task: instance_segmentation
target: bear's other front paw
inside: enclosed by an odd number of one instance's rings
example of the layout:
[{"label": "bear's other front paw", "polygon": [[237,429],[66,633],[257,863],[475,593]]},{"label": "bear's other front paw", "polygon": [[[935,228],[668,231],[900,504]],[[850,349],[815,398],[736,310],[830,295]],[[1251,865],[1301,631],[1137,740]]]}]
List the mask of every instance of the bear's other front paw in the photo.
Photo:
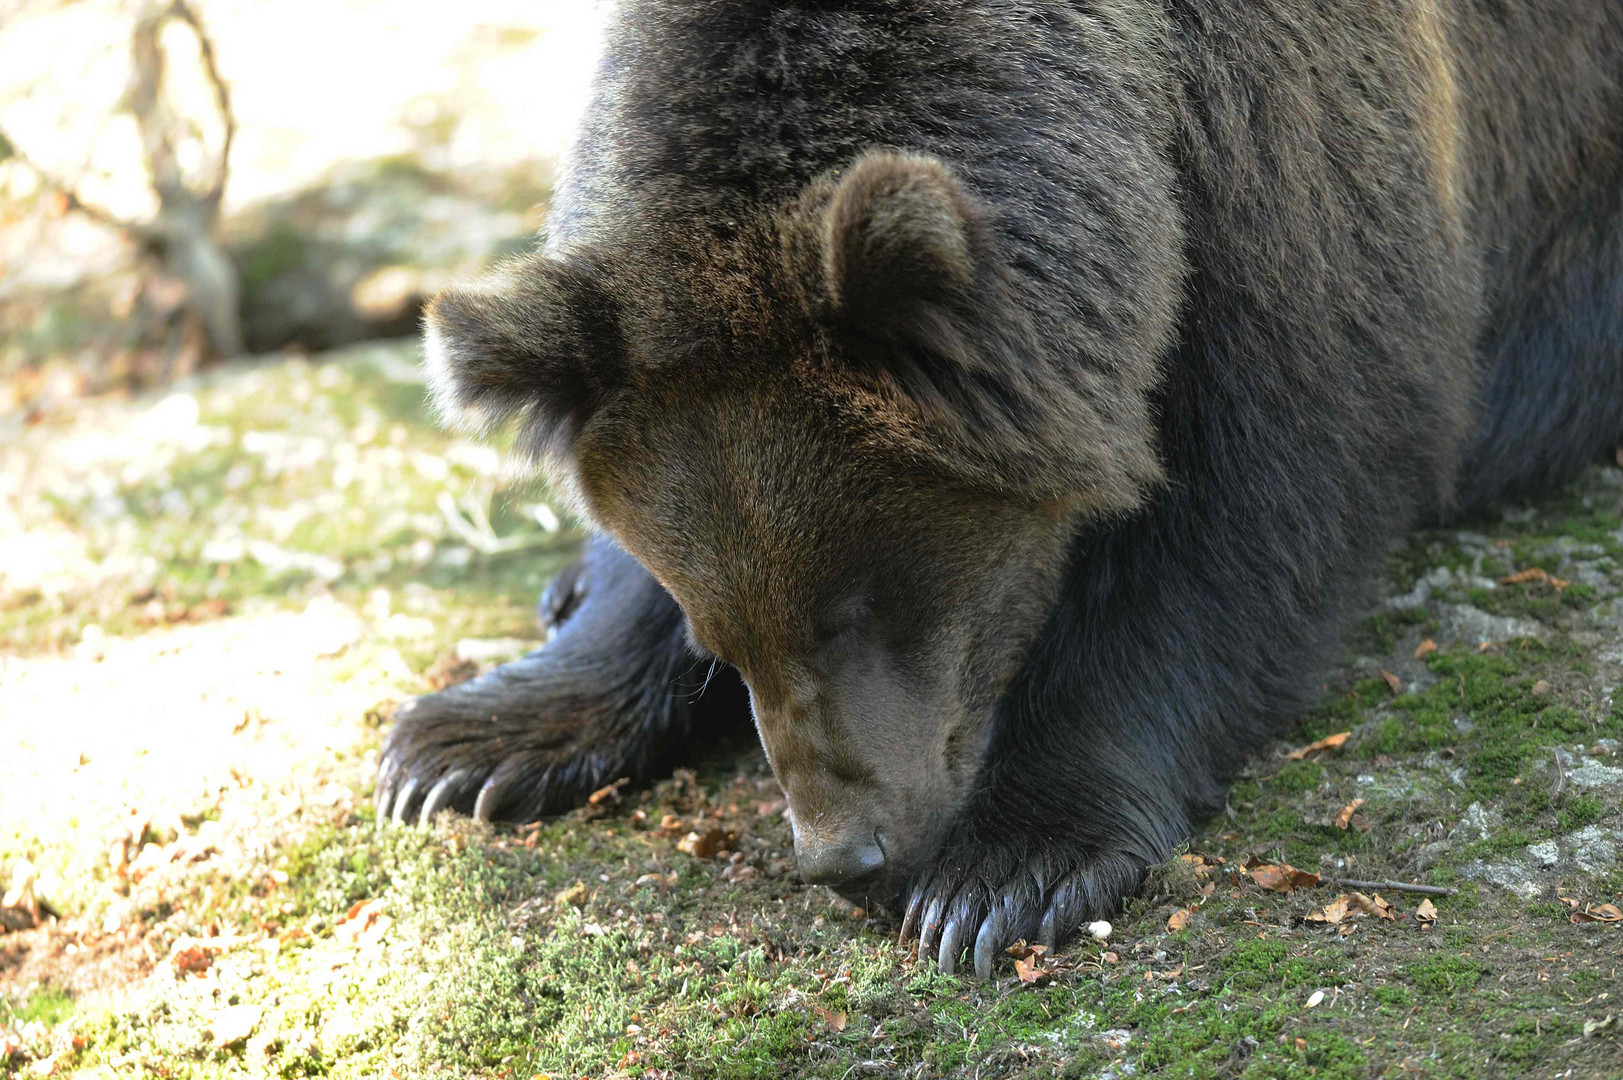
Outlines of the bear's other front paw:
[{"label": "bear's other front paw", "polygon": [[917,940],[919,958],[934,957],[941,972],[954,974],[964,949],[971,948],[976,977],[989,980],[997,956],[1019,940],[1036,940],[1051,949],[1065,942],[1080,926],[1114,914],[1139,887],[1148,861],[1125,852],[1104,850],[1070,851],[1036,844],[1026,848],[1011,844],[951,843],[932,868],[915,881],[908,891],[901,941]]},{"label": "bear's other front paw", "polygon": [[601,732],[594,741],[590,712],[563,695],[538,693],[516,677],[527,662],[522,660],[471,683],[404,704],[382,750],[375,798],[379,818],[424,823],[446,806],[481,820],[525,820],[578,805],[595,789],[618,778],[606,774],[629,763],[625,747]]}]

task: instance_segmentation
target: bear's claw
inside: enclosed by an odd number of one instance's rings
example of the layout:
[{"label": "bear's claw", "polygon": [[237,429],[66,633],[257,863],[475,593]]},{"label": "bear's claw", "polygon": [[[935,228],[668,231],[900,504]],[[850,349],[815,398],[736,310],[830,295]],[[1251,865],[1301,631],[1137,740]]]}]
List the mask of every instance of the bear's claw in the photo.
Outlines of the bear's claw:
[{"label": "bear's claw", "polygon": [[[1001,885],[991,886],[982,874],[951,869],[915,886],[910,893],[901,930],[903,944],[916,938],[919,958],[933,958],[942,973],[954,974],[966,946],[971,948],[975,977],[990,980],[998,955],[1019,940],[1035,940],[1050,950],[1062,945],[1087,922],[1114,913],[1123,898],[1137,888],[1143,872],[1144,862],[1124,853],[1082,860],[1084,867],[1054,874],[1020,868],[1005,875]],[[1034,860],[1050,870],[1060,869],[1064,861],[1051,857]],[[1045,880],[1058,880],[1058,885],[1045,889]]]}]

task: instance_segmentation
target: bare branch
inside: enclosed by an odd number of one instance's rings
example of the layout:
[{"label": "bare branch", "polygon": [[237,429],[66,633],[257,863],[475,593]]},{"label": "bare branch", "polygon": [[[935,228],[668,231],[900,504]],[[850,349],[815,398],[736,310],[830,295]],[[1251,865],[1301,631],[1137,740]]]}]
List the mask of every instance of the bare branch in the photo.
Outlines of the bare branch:
[{"label": "bare branch", "polygon": [[1455,894],[1455,889],[1421,884],[1400,882],[1392,880],[1371,881],[1337,878],[1325,879],[1325,884],[1332,884],[1340,887],[1367,890],[1383,889],[1388,891],[1416,893],[1427,895],[1449,896]]},{"label": "bare branch", "polygon": [[95,221],[111,228],[123,231],[143,241],[155,238],[155,229],[144,223],[122,219],[105,209],[85,202],[78,195],[73,184],[54,175],[32,159],[13,137],[0,128],[0,140],[4,140],[10,150],[10,156],[34,173],[45,187],[63,197],[67,209],[81,213]]},{"label": "bare branch", "polygon": [[172,16],[190,26],[197,37],[205,73],[213,89],[224,129],[223,140],[213,178],[203,198],[216,204],[222,199],[229,171],[229,160],[236,133],[236,123],[231,103],[229,87],[220,73],[212,40],[195,11],[185,0],[174,0],[171,10]]}]

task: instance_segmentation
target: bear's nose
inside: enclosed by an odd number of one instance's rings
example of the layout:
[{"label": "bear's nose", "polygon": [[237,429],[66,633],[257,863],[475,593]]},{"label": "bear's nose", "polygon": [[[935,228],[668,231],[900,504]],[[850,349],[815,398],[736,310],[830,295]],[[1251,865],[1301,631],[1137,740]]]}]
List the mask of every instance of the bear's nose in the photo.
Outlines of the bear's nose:
[{"label": "bear's nose", "polygon": [[825,843],[807,839],[796,843],[796,855],[800,877],[807,883],[837,887],[848,886],[874,874],[884,868],[887,859],[874,833],[868,833]]}]

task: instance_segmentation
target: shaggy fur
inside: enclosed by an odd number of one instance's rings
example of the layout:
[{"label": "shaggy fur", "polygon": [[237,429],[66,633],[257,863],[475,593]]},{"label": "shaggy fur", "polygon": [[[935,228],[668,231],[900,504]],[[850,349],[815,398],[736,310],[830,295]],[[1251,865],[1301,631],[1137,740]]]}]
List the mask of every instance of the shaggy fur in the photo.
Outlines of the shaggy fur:
[{"label": "shaggy fur", "polygon": [[[602,538],[575,577],[587,595],[551,647],[470,686],[419,700],[389,737],[379,798],[397,817],[449,806],[517,815],[564,806],[621,774],[645,781],[685,749],[692,637],[745,670],[768,753],[790,793],[803,858],[819,859],[852,830],[890,838],[885,872],[837,879],[848,893],[905,902],[905,927],[950,970],[968,946],[982,975],[1009,940],[1060,937],[1107,911],[1215,807],[1241,758],[1309,701],[1386,545],[1404,529],[1556,483],[1623,438],[1623,0],[1521,5],[1460,0],[1103,0],[1065,4],[1035,0],[627,0],[611,38],[594,105],[556,199],[547,249],[490,288],[450,292],[431,315],[442,404],[486,419],[521,412],[528,445],[633,559]],[[815,706],[782,671],[815,670]],[[713,723],[743,722],[747,710],[718,698]]]}]

